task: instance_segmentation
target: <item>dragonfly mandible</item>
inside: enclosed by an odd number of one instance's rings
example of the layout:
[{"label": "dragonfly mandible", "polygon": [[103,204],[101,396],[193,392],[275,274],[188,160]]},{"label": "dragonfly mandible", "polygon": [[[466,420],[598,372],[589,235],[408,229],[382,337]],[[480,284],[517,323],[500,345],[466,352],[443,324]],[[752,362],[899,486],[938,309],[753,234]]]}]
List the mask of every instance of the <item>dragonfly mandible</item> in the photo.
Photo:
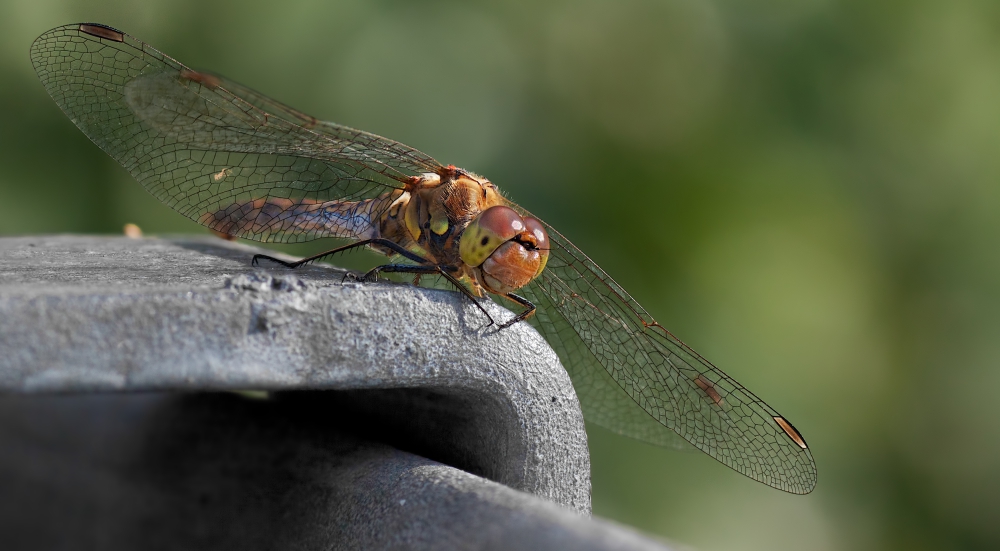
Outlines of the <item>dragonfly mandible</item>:
[{"label": "dragonfly mandible", "polygon": [[520,304],[522,312],[506,324],[524,320],[532,324],[558,353],[575,386],[586,419],[618,433],[658,445],[675,446],[681,439],[740,473],[777,489],[800,494],[814,490],[817,470],[806,441],[787,419],[668,332],[603,270],[555,229],[501,195],[487,178],[438,162],[420,151],[370,133],[319,120],[218,75],[193,70],[124,32],[99,24],[73,24],[51,29],[34,41],[29,55],[46,91],[77,126],[157,198],[185,216],[221,234],[265,242],[300,242],[326,237],[349,238],[350,245],[287,265],[296,266],[347,248],[368,247],[388,255],[395,263],[377,267],[366,275],[372,280],[381,272],[438,273],[472,298],[493,294],[506,297]]}]

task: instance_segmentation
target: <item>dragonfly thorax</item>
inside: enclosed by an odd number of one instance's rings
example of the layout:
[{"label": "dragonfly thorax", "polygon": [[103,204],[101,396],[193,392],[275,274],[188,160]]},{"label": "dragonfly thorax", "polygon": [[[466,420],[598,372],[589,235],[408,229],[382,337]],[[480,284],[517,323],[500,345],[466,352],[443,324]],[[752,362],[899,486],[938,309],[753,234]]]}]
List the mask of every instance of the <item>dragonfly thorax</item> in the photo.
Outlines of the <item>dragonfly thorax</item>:
[{"label": "dragonfly thorax", "polygon": [[467,283],[477,295],[485,291],[497,294],[507,294],[526,285],[543,271],[548,255],[548,237],[540,221],[530,217],[523,218],[510,207],[494,185],[486,179],[450,166],[439,174],[427,174],[412,178],[396,197],[381,226],[381,236],[392,240],[412,252],[440,265],[454,268],[456,276]]},{"label": "dragonfly thorax", "polygon": [[389,239],[433,263],[456,268],[460,276],[470,276],[464,266],[459,253],[459,240],[466,227],[483,211],[505,202],[494,185],[487,180],[458,169],[449,169],[440,174],[427,174],[413,178],[393,196],[394,201],[389,209],[385,211],[379,231],[380,237]]}]

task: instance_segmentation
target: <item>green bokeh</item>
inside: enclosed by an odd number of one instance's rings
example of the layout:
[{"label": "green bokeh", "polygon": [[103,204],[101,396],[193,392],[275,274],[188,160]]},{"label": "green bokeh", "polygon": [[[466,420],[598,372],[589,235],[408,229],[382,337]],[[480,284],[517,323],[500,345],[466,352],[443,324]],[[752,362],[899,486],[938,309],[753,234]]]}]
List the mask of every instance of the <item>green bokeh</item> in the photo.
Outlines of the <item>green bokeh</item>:
[{"label": "green bokeh", "polygon": [[[701,549],[1000,549],[1000,414],[992,408],[1000,389],[1000,4],[993,0],[810,0],[516,1],[507,3],[217,0],[145,1],[7,0],[0,7],[0,233],[117,233],[130,221],[149,233],[205,231],[159,204],[77,130],[46,95],[28,63],[28,45],[41,32],[64,23],[93,20],[121,28],[194,67],[222,73],[312,114],[398,139],[440,159],[486,175],[522,205],[550,221],[613,275],[667,327],[795,422],[809,442],[819,467],[819,486],[809,497],[787,495],[741,477],[702,454],[660,450],[592,429],[594,512]],[[346,260],[356,265],[374,264],[373,255]]]}]

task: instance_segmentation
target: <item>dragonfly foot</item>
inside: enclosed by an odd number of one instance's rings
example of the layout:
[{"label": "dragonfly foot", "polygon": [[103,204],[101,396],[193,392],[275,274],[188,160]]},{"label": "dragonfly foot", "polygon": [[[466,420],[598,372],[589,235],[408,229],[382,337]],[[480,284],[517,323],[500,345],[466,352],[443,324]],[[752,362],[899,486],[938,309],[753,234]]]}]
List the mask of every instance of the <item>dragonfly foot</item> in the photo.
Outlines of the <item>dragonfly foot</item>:
[{"label": "dragonfly foot", "polygon": [[507,328],[515,324],[521,320],[517,318],[513,318],[513,319],[498,325],[498,330],[502,330]]},{"label": "dragonfly foot", "polygon": [[291,263],[266,255],[260,254],[256,254],[252,257],[251,264],[254,267],[258,267],[260,259],[268,260],[272,262],[276,263],[288,268],[294,268],[298,267],[299,263]]},{"label": "dragonfly foot", "polygon": [[359,274],[355,272],[346,272],[342,279],[342,283],[349,280],[353,282],[364,283],[374,283],[379,281],[378,272],[373,273],[370,271],[363,274]]}]

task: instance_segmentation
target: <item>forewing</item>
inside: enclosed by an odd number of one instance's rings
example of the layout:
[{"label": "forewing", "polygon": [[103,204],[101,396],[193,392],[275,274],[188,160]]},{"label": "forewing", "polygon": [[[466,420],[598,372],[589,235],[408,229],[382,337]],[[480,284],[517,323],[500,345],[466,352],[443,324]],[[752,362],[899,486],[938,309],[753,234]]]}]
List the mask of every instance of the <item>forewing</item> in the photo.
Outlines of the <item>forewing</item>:
[{"label": "forewing", "polygon": [[[321,123],[250,90],[210,74],[196,72],[129,35],[98,25],[76,24],[53,29],[40,36],[31,47],[31,60],[45,88],[67,115],[91,139],[126,168],[151,194],[186,216],[218,231],[260,241],[295,242],[330,236],[347,237],[363,231],[364,217],[354,216],[351,224],[338,224],[336,219],[355,214],[343,204],[373,198],[400,188],[409,177],[439,165],[429,157],[397,143],[328,123]],[[366,212],[370,224],[381,213]]]},{"label": "forewing", "polygon": [[559,353],[569,372],[588,420],[625,435],[658,445],[674,446],[678,435],[695,447],[742,474],[776,488],[798,494],[811,492],[816,482],[816,465],[803,439],[780,414],[666,331],[598,266],[552,227],[546,226],[552,246],[546,268],[538,278],[520,291],[539,308],[532,322]]},{"label": "forewing", "polygon": [[219,75],[212,75],[220,80],[221,86],[265,112],[277,114],[284,119],[293,122],[302,128],[314,132],[334,141],[350,143],[358,151],[362,151],[387,166],[411,173],[437,172],[443,166],[425,153],[401,143],[371,133],[326,121],[321,121],[238,83]]}]

